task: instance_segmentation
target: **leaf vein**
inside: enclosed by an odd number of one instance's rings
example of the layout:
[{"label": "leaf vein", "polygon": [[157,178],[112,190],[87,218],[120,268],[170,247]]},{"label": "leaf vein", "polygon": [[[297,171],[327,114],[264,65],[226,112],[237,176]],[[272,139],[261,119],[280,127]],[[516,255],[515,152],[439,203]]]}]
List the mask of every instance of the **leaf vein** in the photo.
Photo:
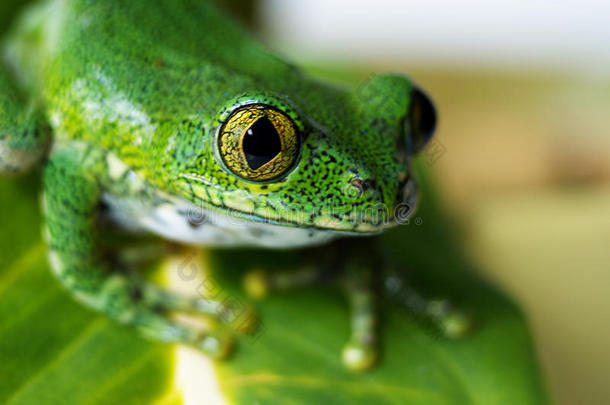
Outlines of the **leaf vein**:
[{"label": "leaf vein", "polygon": [[84,329],[60,351],[58,353],[53,360],[49,362],[13,393],[6,403],[7,405],[13,403],[31,386],[37,381],[41,379],[52,370],[57,367],[60,363],[71,355],[93,335],[100,329],[108,323],[104,318],[99,318],[93,322],[86,328]]},{"label": "leaf vein", "polygon": [[267,373],[255,373],[236,377],[232,377],[225,380],[225,384],[235,386],[257,384],[267,384],[271,385],[284,384],[296,384],[307,387],[314,388],[330,387],[335,388],[341,387],[350,392],[362,392],[373,391],[386,392],[391,391],[406,398],[421,397],[439,397],[438,393],[418,390],[412,388],[389,385],[346,381],[326,380],[305,376],[284,376]]},{"label": "leaf vein", "polygon": [[44,252],[44,243],[38,243],[31,248],[17,259],[13,261],[9,267],[0,274],[0,294],[2,294],[6,289],[22,271],[30,267]]}]

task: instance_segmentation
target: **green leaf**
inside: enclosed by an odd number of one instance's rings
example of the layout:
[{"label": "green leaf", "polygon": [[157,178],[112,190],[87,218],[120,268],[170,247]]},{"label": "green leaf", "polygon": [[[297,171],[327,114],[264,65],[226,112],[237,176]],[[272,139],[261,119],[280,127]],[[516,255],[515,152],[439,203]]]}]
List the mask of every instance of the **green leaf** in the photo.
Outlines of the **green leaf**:
[{"label": "green leaf", "polygon": [[113,325],[104,317],[91,312],[74,302],[51,275],[46,260],[46,249],[40,237],[41,220],[38,208],[38,178],[33,177],[19,180],[0,179],[0,403],[6,405],[59,404],[148,404],[158,400],[159,405],[181,404],[179,394],[173,390],[173,353],[170,347],[147,342],[139,338],[130,330]]}]

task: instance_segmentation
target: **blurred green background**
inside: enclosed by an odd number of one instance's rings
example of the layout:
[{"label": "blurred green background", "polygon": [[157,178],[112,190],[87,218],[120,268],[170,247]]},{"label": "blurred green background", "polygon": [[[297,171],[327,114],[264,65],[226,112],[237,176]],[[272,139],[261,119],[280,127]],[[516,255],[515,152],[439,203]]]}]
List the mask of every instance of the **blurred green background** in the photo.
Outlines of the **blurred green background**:
[{"label": "blurred green background", "polygon": [[[321,53],[303,52],[291,38],[298,37],[298,27],[289,35],[281,36],[283,24],[274,23],[274,8],[279,2],[266,1],[261,8],[249,1],[243,3],[226,1],[233,10],[239,10],[243,21],[253,21],[262,38],[298,62],[311,66],[314,72],[351,82],[383,69],[408,73],[434,97],[441,115],[435,150],[429,160],[446,204],[460,225],[466,250],[485,276],[512,296],[526,312],[531,323],[539,356],[555,403],[562,405],[575,404],[606,405],[610,396],[610,349],[607,344],[610,340],[610,231],[610,76],[604,72],[604,63],[595,64],[595,51],[590,55],[595,72],[578,65],[570,66],[551,57],[541,63],[528,62],[527,56],[537,54],[534,47],[521,54],[513,49],[507,57],[520,56],[524,63],[502,65],[502,41],[499,45],[500,59],[486,59],[475,55],[453,63],[447,61],[445,48],[430,45],[428,54],[414,47],[415,58],[410,58],[411,36],[400,53],[395,45],[372,52],[364,47],[359,57],[357,45],[354,52]],[[0,28],[11,18],[10,10],[16,1],[1,1],[0,6]],[[412,2],[382,1],[390,13],[413,7]],[[357,0],[350,7],[362,14],[381,5]],[[344,43],[352,28],[365,32],[368,26],[350,28],[348,20],[343,38],[325,37],[328,42]],[[296,18],[314,18],[302,13],[302,1],[294,1]],[[339,16],[319,16],[322,21],[346,19]],[[430,30],[443,31],[443,25],[430,23]],[[469,10],[455,10],[456,21]],[[287,6],[282,8],[281,19],[291,12]],[[545,55],[544,41],[534,41]],[[494,27],[483,24],[481,29],[493,31]],[[308,30],[304,29],[301,40],[306,42]],[[460,58],[459,47],[450,58]],[[393,37],[392,44],[400,44],[400,38]],[[595,9],[585,7],[585,12],[595,13]],[[533,13],[531,23],[535,25],[537,14]],[[454,32],[446,32],[447,43]],[[385,35],[394,35],[389,27]],[[379,31],[379,20],[373,28]]]}]

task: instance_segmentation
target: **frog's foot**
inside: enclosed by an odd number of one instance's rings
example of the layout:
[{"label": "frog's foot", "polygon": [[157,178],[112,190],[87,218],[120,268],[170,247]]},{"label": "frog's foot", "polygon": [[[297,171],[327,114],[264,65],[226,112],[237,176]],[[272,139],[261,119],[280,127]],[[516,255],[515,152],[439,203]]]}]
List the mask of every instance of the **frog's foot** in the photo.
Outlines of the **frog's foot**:
[{"label": "frog's foot", "polygon": [[124,324],[134,327],[146,336],[154,340],[182,343],[194,347],[213,359],[221,359],[230,354],[234,345],[234,333],[244,334],[251,332],[258,324],[256,315],[252,307],[232,304],[229,300],[221,302],[206,298],[191,297],[164,289],[154,284],[120,274],[116,274],[104,283],[105,288],[94,298],[99,304],[99,308],[113,318]]},{"label": "frog's foot", "polygon": [[[212,359],[220,359],[226,357],[233,349],[233,337],[228,329],[212,321],[203,323],[185,322],[170,315],[166,301],[157,299],[159,295],[150,293],[157,290],[156,286],[139,281],[120,273],[115,273],[106,277],[99,284],[93,285],[77,284],[79,280],[65,278],[61,279],[67,287],[76,293],[76,298],[91,307],[104,313],[110,318],[124,325],[132,327],[143,336],[155,341],[171,343],[180,343],[194,347]],[[51,258],[55,271],[60,264],[65,271],[73,272],[74,268],[70,264],[63,262],[58,258],[59,254],[52,250]],[[96,266],[90,266],[90,270],[97,271]]]},{"label": "frog's foot", "polygon": [[344,291],[351,308],[350,324],[351,328],[351,335],[342,352],[342,362],[349,369],[355,371],[361,371],[371,368],[376,362],[378,358],[375,301],[374,283],[372,281],[370,267],[362,266],[353,262],[347,262],[345,268],[339,272],[320,267],[306,266],[294,271],[269,273],[259,269],[255,269],[248,273],[244,280],[244,286],[247,293],[254,298],[261,298],[272,292],[284,291],[314,284],[332,281],[339,284]]},{"label": "frog's foot", "polygon": [[98,292],[80,296],[116,320],[134,328],[144,335],[154,340],[180,343],[192,346],[213,359],[221,359],[230,354],[234,345],[234,333],[248,333],[257,325],[257,319],[252,308],[242,306],[236,307],[230,303],[220,302],[210,299],[184,296],[178,293],[166,290],[156,285],[134,277],[129,277],[123,274],[114,274],[104,281],[102,289]]},{"label": "frog's foot", "polygon": [[473,322],[472,315],[459,309],[455,308],[449,300],[444,299],[442,300],[431,300],[428,304],[428,315],[434,322],[444,335],[449,338],[459,338],[465,335],[471,330]]},{"label": "frog's foot", "polygon": [[424,297],[415,289],[405,282],[395,271],[390,274],[385,276],[384,283],[386,294],[407,309],[411,314],[425,322],[430,323],[447,338],[455,339],[463,336],[468,333],[472,326],[473,322],[472,315],[455,307],[450,300],[444,299],[428,299]]},{"label": "frog's foot", "polygon": [[251,333],[258,325],[258,319],[252,306],[242,304],[241,302],[233,302],[229,300],[218,301],[211,298],[187,296],[160,288],[152,284],[146,284],[142,290],[145,301],[151,306],[163,308],[166,311],[193,316],[201,316],[207,319],[226,325],[236,332],[242,334]]},{"label": "frog's foot", "polygon": [[[177,292],[173,292],[152,284],[139,281],[139,287],[146,301],[151,305],[173,313],[205,318],[229,326],[233,331],[243,334],[252,332],[258,324],[254,309],[249,305],[225,299],[219,301],[202,295],[197,297],[187,296]],[[160,259],[170,254],[175,254],[183,248],[174,243],[162,240],[154,240],[123,246],[119,249],[117,258],[123,267],[131,269],[140,268],[151,265]]]},{"label": "frog's foot", "polygon": [[378,287],[391,299],[395,300],[421,321],[433,324],[434,328],[450,338],[457,338],[468,332],[472,323],[470,315],[454,308],[448,300],[426,299],[400,277],[397,272],[391,272],[387,265],[382,262],[371,248],[361,244],[345,244],[341,246],[342,258],[333,261],[336,268],[307,266],[294,271],[278,272],[266,272],[260,269],[254,269],[245,276],[244,287],[250,296],[260,298],[272,292],[287,290],[319,283],[332,281],[339,284],[345,293],[351,309],[351,335],[342,352],[342,361],[347,368],[354,371],[361,371],[371,368],[378,360],[377,314],[376,310]]}]

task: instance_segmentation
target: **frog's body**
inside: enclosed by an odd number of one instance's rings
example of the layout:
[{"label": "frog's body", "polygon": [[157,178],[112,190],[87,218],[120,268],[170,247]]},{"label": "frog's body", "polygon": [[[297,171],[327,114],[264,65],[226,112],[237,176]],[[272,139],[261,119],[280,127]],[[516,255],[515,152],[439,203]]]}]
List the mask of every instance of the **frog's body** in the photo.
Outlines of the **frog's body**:
[{"label": "frog's body", "polygon": [[[421,148],[432,135],[434,114],[426,97],[403,76],[389,75],[372,78],[355,93],[312,80],[262,47],[208,1],[182,0],[128,1],[46,0],[28,11],[6,41],[5,54],[8,67],[33,102],[22,103],[6,72],[0,72],[0,87],[10,89],[0,95],[0,169],[18,173],[43,156],[52,132],[52,145],[44,177],[44,200],[51,264],[58,277],[80,300],[122,322],[133,325],[158,339],[191,343],[216,356],[225,352],[220,338],[210,333],[198,333],[169,321],[157,308],[203,311],[213,315],[227,308],[203,308],[200,301],[174,296],[117,272],[100,257],[96,242],[96,211],[104,202],[115,221],[128,228],[145,229],[179,241],[209,245],[237,246],[250,245],[281,248],[321,244],[340,236],[377,233],[396,224],[393,211],[413,206],[415,194],[409,172],[410,155]],[[371,335],[372,321],[365,332]]]}]

